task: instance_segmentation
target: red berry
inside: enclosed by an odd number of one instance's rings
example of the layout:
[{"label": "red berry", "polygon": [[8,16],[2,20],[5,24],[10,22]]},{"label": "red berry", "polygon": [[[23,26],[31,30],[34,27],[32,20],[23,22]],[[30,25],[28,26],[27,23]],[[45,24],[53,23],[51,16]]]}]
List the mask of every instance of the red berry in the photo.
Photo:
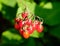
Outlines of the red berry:
[{"label": "red berry", "polygon": [[26,31],[28,26],[27,24],[24,24],[23,29],[24,30]]},{"label": "red berry", "polygon": [[19,27],[22,28],[24,23],[24,21],[20,20],[19,23]]},{"label": "red berry", "polygon": [[34,22],[31,24],[34,29],[35,29],[36,25],[36,23]]},{"label": "red berry", "polygon": [[31,24],[34,29],[36,29],[36,28],[39,23],[40,22],[36,20]]},{"label": "red berry", "polygon": [[37,25],[41,23],[37,20],[34,21],[35,25]]},{"label": "red berry", "polygon": [[22,15],[23,19],[24,18],[28,16],[28,13],[27,12],[23,12]]},{"label": "red berry", "polygon": [[19,18],[15,18],[15,22],[19,22],[21,20]]},{"label": "red berry", "polygon": [[28,25],[29,25],[33,22],[32,21],[30,18],[28,21]]},{"label": "red berry", "polygon": [[21,29],[19,30],[19,31],[22,36],[24,31],[25,30]]},{"label": "red berry", "polygon": [[32,34],[34,30],[33,26],[29,26],[27,29],[27,31],[31,34]]},{"label": "red berry", "polygon": [[31,19],[27,19],[25,22],[25,24],[30,25],[32,24],[32,20]]},{"label": "red berry", "polygon": [[19,30],[19,26],[16,22],[14,26],[15,28],[15,29]]},{"label": "red berry", "polygon": [[38,32],[42,32],[43,30],[43,25],[39,24],[41,25],[38,25],[37,24],[36,29]]},{"label": "red berry", "polygon": [[23,36],[26,40],[27,39],[31,36],[30,35],[28,31],[24,31],[26,32],[23,32]]}]

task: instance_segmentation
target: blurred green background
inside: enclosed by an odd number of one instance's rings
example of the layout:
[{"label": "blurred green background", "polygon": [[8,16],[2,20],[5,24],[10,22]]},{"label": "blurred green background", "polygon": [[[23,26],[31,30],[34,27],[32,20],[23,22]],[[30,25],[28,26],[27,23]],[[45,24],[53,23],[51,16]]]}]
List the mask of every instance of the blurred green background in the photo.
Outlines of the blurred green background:
[{"label": "blurred green background", "polygon": [[[0,46],[59,46],[60,44],[60,1],[58,0],[0,0]],[[22,37],[19,33],[14,27],[14,18],[15,18],[17,14],[22,12],[24,8],[24,4],[25,5],[29,8],[29,12],[30,11],[36,15],[37,17],[37,15],[43,18],[44,20],[44,25],[43,23],[44,27],[44,31],[43,32],[39,34],[36,32],[35,31],[32,35],[31,33],[31,37],[28,39],[26,39],[22,38]]]}]

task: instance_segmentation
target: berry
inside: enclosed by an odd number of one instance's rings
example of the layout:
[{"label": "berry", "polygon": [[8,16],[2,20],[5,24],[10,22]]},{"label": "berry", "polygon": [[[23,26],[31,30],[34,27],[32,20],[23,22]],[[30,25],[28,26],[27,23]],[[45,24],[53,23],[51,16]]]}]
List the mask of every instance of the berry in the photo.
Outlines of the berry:
[{"label": "berry", "polygon": [[[43,19],[38,17],[39,16],[35,17],[33,13],[29,18],[28,13],[26,10],[26,8],[23,13],[22,12],[21,16],[16,16],[15,21],[15,26],[14,24],[15,29],[19,30],[19,33],[26,39],[28,39],[30,37],[30,33],[31,34],[35,31],[33,30],[37,30],[37,32],[41,33],[42,32],[44,27],[43,27],[42,23],[43,25]],[[33,18],[34,16],[34,20],[32,20]],[[30,12],[29,14],[31,14]],[[40,20],[40,21],[39,22],[39,20]]]},{"label": "berry", "polygon": [[19,23],[19,27],[22,28],[24,23],[24,21],[20,20]]},{"label": "berry", "polygon": [[27,23],[29,24],[27,25],[31,25],[32,21],[30,18]]},{"label": "berry", "polygon": [[22,15],[23,19],[24,18],[28,16],[28,13],[27,12],[23,12]]},{"label": "berry", "polygon": [[34,21],[35,25],[37,25],[41,23],[37,20]]},{"label": "berry", "polygon": [[22,36],[24,31],[23,29],[20,29],[19,32]]},{"label": "berry", "polygon": [[30,35],[28,31],[24,31],[26,32],[23,32],[23,36],[26,40],[27,39],[31,36]]},{"label": "berry", "polygon": [[36,25],[36,23],[34,22],[31,24],[34,29],[35,29]]},{"label": "berry", "polygon": [[14,26],[15,28],[15,29],[19,30],[19,26],[16,22]]},{"label": "berry", "polygon": [[31,24],[34,29],[36,29],[36,28],[39,23],[40,22],[36,20]]},{"label": "berry", "polygon": [[32,26],[29,26],[27,29],[27,30],[31,35],[33,33],[34,29]]},{"label": "berry", "polygon": [[37,25],[36,29],[38,32],[42,32],[43,30],[43,25],[39,24],[41,25]]},{"label": "berry", "polygon": [[19,18],[15,18],[15,22],[19,22],[21,20]]},{"label": "berry", "polygon": [[25,22],[25,24],[30,25],[32,24],[32,20],[31,19],[27,19]]},{"label": "berry", "polygon": [[26,32],[28,25],[26,23],[23,27],[23,31],[24,29]]}]

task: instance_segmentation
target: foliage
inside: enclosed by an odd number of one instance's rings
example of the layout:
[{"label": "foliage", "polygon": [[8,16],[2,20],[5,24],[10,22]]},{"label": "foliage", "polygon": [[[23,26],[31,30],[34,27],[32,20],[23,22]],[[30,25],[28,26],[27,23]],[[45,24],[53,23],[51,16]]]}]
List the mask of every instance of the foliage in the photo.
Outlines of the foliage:
[{"label": "foliage", "polygon": [[[0,33],[2,32],[1,40],[2,39],[1,41],[0,39],[1,44],[0,42],[0,46],[6,46],[4,45],[9,46],[7,45],[14,46],[12,45],[16,46],[20,46],[18,45],[25,46],[42,46],[46,45],[47,46],[51,45],[54,46],[55,44],[57,44],[55,45],[60,44],[59,41],[60,43],[60,2],[58,2],[58,0],[57,1],[56,3],[54,0],[53,1],[52,3],[52,1],[44,0],[39,1],[39,3],[37,4],[38,1],[34,0],[0,0],[0,19],[1,17],[0,22],[1,23],[0,26],[1,24],[0,30],[1,28]],[[44,25],[43,23],[44,27],[44,31],[43,32],[39,34],[36,32],[33,33],[29,39],[26,39],[22,38],[22,37],[16,29],[15,31],[14,24],[14,20],[17,14],[21,13],[22,11],[23,13],[24,6],[25,4],[28,8],[30,12],[31,10],[31,13],[35,14],[37,17],[37,15],[43,18],[44,20]],[[6,23],[7,21],[7,25]],[[11,23],[8,23],[9,22]]]}]

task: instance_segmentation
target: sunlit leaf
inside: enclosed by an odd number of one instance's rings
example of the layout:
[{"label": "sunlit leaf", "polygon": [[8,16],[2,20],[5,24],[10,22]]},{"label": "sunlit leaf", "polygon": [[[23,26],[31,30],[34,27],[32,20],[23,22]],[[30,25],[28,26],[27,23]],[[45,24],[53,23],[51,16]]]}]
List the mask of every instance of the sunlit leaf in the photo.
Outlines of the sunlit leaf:
[{"label": "sunlit leaf", "polygon": [[2,35],[9,39],[10,41],[11,39],[20,40],[21,38],[21,36],[17,34],[11,33],[10,31],[6,31],[5,33],[4,31]]},{"label": "sunlit leaf", "polygon": [[[12,43],[16,43],[17,41],[18,44],[21,43],[25,40],[22,40],[21,34],[20,36],[18,32],[15,31],[17,30],[12,29],[8,29],[10,30],[5,30],[7,31],[3,32],[2,37],[3,41],[4,39],[3,43],[7,43],[6,42],[8,43],[9,40],[9,44],[11,42]],[[20,43],[18,43],[18,42],[19,42]]]},{"label": "sunlit leaf", "polygon": [[45,2],[42,2],[39,4],[41,8],[42,7],[45,5]]},{"label": "sunlit leaf", "polygon": [[48,9],[52,9],[53,7],[51,2],[46,3],[43,7],[43,8]]},{"label": "sunlit leaf", "polygon": [[36,5],[33,1],[32,3],[27,1],[21,1],[19,2],[18,0],[18,5],[21,9],[21,10],[25,8],[25,5],[27,7],[29,12],[34,13],[35,5]]},{"label": "sunlit leaf", "polygon": [[39,38],[39,33],[36,31],[34,31],[32,35],[31,33],[31,37],[34,37]]},{"label": "sunlit leaf", "polygon": [[14,7],[16,3],[16,0],[2,0],[2,3],[9,6]]},{"label": "sunlit leaf", "polygon": [[0,2],[0,12],[2,9],[2,4]]}]

